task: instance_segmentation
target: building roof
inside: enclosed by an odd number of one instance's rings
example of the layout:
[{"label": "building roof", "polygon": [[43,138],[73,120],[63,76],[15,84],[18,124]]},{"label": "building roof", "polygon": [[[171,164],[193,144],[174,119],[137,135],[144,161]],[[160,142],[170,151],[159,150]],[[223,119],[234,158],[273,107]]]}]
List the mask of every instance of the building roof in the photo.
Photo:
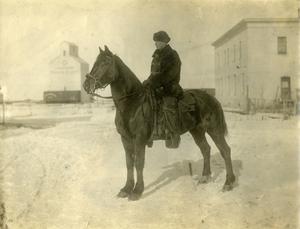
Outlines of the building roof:
[{"label": "building roof", "polygon": [[215,41],[211,44],[216,47],[217,46],[223,42],[229,39],[241,31],[245,29],[247,24],[252,23],[294,23],[298,23],[300,19],[296,18],[247,18],[249,19],[244,19],[242,20],[225,33]]},{"label": "building roof", "polygon": [[[87,62],[81,58],[80,57],[68,56],[68,58],[70,58],[81,64],[87,64],[88,66],[88,62]],[[60,56],[55,57],[54,59],[50,60],[49,64],[51,64],[59,59],[63,58]]]},{"label": "building roof", "polygon": [[[78,56],[78,52],[79,47],[74,43],[67,41],[62,41],[60,44],[60,45],[65,44],[69,45],[70,46],[75,46],[77,49],[76,53],[77,55],[67,55],[68,58],[71,58],[77,62],[81,64],[85,64],[88,65],[88,62],[87,62]],[[60,56],[62,55],[58,56],[50,61],[49,64],[51,64],[62,57]]]},{"label": "building roof", "polygon": [[82,64],[88,64],[88,62],[87,62],[81,58],[79,57],[74,57],[72,56],[73,59]]},{"label": "building roof", "polygon": [[72,45],[78,47],[75,43],[67,41],[62,41],[61,44],[68,43],[66,44]]}]

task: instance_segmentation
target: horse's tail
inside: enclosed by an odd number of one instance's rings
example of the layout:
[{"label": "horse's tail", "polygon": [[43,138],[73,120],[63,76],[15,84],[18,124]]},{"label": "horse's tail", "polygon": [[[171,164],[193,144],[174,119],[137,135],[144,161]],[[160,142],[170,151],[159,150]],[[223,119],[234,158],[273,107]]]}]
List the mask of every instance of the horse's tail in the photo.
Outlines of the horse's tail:
[{"label": "horse's tail", "polygon": [[216,103],[217,112],[216,113],[217,117],[217,121],[218,129],[220,130],[221,134],[224,134],[222,135],[227,136],[228,134],[227,124],[226,124],[224,112],[220,103],[217,99],[214,98],[214,99]]}]

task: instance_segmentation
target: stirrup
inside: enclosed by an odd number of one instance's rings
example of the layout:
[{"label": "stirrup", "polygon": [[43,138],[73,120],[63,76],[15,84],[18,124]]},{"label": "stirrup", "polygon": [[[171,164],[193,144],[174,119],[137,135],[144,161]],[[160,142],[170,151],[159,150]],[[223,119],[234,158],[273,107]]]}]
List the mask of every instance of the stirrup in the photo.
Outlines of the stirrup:
[{"label": "stirrup", "polygon": [[148,148],[152,148],[153,144],[153,140],[151,140],[147,142],[147,144]]},{"label": "stirrup", "polygon": [[168,148],[174,149],[179,147],[181,139],[180,135],[178,134],[172,134],[171,137],[166,139],[165,142],[165,146]]}]

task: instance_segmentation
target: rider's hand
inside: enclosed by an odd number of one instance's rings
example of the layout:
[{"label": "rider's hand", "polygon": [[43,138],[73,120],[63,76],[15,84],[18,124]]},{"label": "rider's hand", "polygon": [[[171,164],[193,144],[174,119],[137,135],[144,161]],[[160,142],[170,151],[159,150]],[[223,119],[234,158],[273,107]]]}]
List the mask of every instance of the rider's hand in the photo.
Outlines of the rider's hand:
[{"label": "rider's hand", "polygon": [[150,80],[148,79],[144,81],[142,82],[144,83],[142,83],[144,87],[146,87],[150,86]]}]

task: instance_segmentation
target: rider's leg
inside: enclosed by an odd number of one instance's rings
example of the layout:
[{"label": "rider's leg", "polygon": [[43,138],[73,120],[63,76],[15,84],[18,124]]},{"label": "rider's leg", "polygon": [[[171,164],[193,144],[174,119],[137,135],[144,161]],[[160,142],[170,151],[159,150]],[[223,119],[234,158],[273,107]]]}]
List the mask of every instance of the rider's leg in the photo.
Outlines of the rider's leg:
[{"label": "rider's leg", "polygon": [[167,97],[163,97],[163,110],[166,127],[166,131],[167,139],[166,143],[167,147],[173,148],[177,148],[179,146],[180,140],[180,130],[177,103],[177,98],[168,96]]}]

